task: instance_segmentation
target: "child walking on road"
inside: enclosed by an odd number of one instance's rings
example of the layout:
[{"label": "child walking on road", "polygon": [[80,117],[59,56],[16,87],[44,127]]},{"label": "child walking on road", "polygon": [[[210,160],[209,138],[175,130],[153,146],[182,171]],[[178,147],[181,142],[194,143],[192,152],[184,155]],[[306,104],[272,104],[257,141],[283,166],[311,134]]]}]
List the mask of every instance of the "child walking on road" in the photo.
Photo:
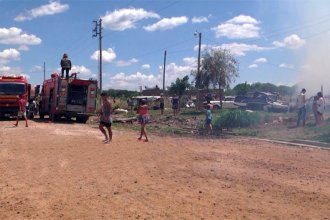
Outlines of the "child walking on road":
[{"label": "child walking on road", "polygon": [[206,118],[205,123],[207,130],[208,134],[212,134],[212,116],[211,105],[207,104],[209,105],[206,105]]},{"label": "child walking on road", "polygon": [[148,123],[149,119],[148,106],[146,100],[141,100],[141,102],[137,110],[138,116],[138,122],[139,122],[141,126],[140,133],[140,138],[139,136],[138,140],[141,140],[143,135],[145,136],[145,142],[148,142],[148,139],[146,129],[146,124]]}]

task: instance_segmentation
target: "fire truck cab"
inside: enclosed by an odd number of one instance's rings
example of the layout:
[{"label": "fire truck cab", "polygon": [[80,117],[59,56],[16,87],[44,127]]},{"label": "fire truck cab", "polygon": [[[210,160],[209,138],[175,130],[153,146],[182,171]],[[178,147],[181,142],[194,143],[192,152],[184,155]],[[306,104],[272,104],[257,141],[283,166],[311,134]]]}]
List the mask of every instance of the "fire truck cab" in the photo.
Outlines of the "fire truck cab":
[{"label": "fire truck cab", "polygon": [[45,115],[48,115],[51,120],[54,121],[62,117],[66,117],[68,119],[75,117],[78,122],[86,123],[90,115],[95,115],[96,106],[97,80],[88,80],[80,79],[76,78],[76,74],[70,74],[74,76],[67,79],[60,77],[58,73],[53,73],[50,79],[44,81],[42,87],[41,95],[41,99],[39,103],[39,114],[41,119],[43,119]]},{"label": "fire truck cab", "polygon": [[19,75],[2,75],[4,76],[0,76],[0,117],[2,116],[8,117],[12,116],[16,116],[19,109],[19,105],[18,100],[19,95],[22,95],[23,103],[27,104],[29,97],[31,85],[29,85],[27,80],[25,76]]}]

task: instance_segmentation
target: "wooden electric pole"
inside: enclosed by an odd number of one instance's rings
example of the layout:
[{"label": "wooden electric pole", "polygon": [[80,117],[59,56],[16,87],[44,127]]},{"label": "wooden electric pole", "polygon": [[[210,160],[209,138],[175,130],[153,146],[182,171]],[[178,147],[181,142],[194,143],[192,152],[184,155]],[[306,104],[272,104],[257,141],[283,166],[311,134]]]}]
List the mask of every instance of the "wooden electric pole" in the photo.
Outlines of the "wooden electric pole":
[{"label": "wooden electric pole", "polygon": [[95,24],[95,28],[93,30],[93,37],[99,37],[99,93],[102,93],[102,19],[99,19],[99,21],[93,21]]},{"label": "wooden electric pole", "polygon": [[165,49],[164,56],[164,60],[163,75],[163,94],[165,97],[165,77],[166,63],[166,51]]}]

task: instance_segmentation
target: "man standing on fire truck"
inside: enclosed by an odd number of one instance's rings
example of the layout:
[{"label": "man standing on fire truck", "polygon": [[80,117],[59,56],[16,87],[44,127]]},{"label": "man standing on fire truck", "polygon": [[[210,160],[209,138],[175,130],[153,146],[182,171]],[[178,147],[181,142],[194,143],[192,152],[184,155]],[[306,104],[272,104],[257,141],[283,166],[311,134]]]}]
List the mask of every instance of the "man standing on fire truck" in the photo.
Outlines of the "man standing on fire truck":
[{"label": "man standing on fire truck", "polygon": [[66,73],[66,79],[70,78],[69,77],[69,72],[71,69],[71,65],[72,67],[71,63],[70,59],[69,59],[67,54],[65,53],[64,53],[60,63],[61,65],[61,76],[63,79],[64,75],[64,70]]}]

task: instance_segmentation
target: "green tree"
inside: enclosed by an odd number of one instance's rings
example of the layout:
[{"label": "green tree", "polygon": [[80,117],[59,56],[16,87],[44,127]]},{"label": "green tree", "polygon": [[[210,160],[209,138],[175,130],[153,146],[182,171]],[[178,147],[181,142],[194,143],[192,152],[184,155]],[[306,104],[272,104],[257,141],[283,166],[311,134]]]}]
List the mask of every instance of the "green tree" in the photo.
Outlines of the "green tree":
[{"label": "green tree", "polygon": [[280,95],[285,96],[285,95],[288,96],[292,96],[294,93],[295,92],[294,87],[287,86],[283,85],[279,85],[281,86],[278,86],[278,90],[280,94]]},{"label": "green tree", "polygon": [[245,81],[245,83],[237,84],[233,89],[236,95],[247,95],[247,94],[251,89],[251,85],[246,83]]},{"label": "green tree", "polygon": [[[232,55],[229,50],[221,49],[215,49],[206,52],[203,56],[201,68],[200,72],[196,74],[195,81],[197,88],[209,89],[210,85],[215,89],[219,89],[219,94],[221,98],[223,89],[229,88],[230,83],[237,77],[239,76],[239,64],[237,60]],[[220,97],[220,101],[222,105],[222,100]]]},{"label": "green tree", "polygon": [[176,83],[172,82],[169,88],[169,90],[171,93],[175,93],[180,97],[184,94],[186,90],[190,87],[189,78],[190,77],[186,76],[181,79],[177,78],[175,82]]}]

